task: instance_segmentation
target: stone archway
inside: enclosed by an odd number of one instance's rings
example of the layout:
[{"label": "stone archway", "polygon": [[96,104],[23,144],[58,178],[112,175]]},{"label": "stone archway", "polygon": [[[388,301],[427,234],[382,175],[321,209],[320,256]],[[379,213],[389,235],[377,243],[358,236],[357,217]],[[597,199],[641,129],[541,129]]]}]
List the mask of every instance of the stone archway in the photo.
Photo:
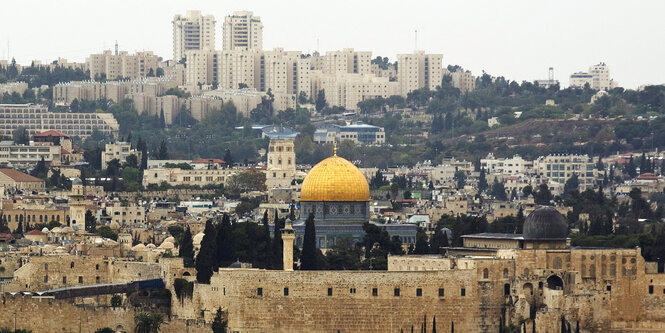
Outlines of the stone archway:
[{"label": "stone archway", "polygon": [[547,287],[548,289],[557,290],[563,290],[564,285],[563,281],[559,276],[555,275],[551,275],[551,276],[547,278]]}]

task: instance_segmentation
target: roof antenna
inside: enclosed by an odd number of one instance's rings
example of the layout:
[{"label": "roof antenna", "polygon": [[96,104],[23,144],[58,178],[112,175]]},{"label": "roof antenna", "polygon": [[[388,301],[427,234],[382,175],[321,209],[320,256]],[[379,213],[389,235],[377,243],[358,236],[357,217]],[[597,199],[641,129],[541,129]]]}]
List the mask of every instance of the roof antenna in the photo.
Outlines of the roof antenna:
[{"label": "roof antenna", "polygon": [[415,34],[414,43],[415,48],[414,51],[418,50],[417,43],[417,30],[415,30]]}]

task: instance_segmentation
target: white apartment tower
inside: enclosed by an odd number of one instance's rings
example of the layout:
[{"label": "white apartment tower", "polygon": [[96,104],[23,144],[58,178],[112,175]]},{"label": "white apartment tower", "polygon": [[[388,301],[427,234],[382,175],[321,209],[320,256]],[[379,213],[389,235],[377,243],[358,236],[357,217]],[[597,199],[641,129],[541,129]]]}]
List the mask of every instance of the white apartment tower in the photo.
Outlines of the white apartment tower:
[{"label": "white apartment tower", "polygon": [[215,50],[215,20],[213,15],[207,15],[203,16],[200,11],[187,11],[186,15],[175,15],[173,21],[173,57],[175,61],[179,61],[186,56],[186,51],[195,50]]},{"label": "white apartment tower", "polygon": [[252,49],[261,50],[263,46],[262,41],[262,36],[263,26],[260,17],[254,16],[252,11],[237,11],[225,18],[223,28],[223,50],[250,50]]},{"label": "white apartment tower", "polygon": [[588,72],[579,72],[573,73],[570,77],[569,84],[571,87],[582,88],[588,83],[590,88],[596,90],[610,90],[618,86],[617,82],[610,78],[609,67],[603,62],[590,66]]},{"label": "white apartment tower", "polygon": [[412,54],[401,54],[397,56],[398,60],[397,80],[400,84],[400,91],[402,96],[406,96],[410,92],[422,88],[426,88],[433,90],[440,85],[443,77],[442,58],[443,54],[427,54],[423,51],[417,51]]}]

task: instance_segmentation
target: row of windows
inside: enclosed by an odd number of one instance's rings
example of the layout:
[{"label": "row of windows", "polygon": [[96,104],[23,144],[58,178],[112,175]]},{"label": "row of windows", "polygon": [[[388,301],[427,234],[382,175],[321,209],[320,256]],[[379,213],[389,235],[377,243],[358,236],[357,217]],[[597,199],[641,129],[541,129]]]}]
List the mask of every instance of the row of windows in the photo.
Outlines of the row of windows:
[{"label": "row of windows", "polygon": [[[393,288],[393,294],[395,297],[399,297],[402,295],[400,287]],[[423,297],[423,292],[422,288],[415,288],[415,297]],[[445,297],[445,292],[444,288],[438,288],[438,297]],[[372,288],[371,295],[377,298],[379,290],[378,288]],[[257,290],[257,296],[264,296],[263,288],[258,287]],[[283,296],[289,296],[289,288],[284,286],[283,291]],[[333,288],[327,288],[327,296],[333,296]],[[466,296],[466,288],[460,288],[460,296]],[[349,288],[349,294],[356,294],[357,291],[356,288]]]},{"label": "row of windows", "polygon": [[[83,284],[84,282],[83,276],[78,276],[78,282],[79,284]],[[101,283],[101,279],[100,276],[96,276],[95,281],[97,284]],[[67,278],[68,277],[64,276],[62,278],[62,284],[67,284]],[[44,277],[44,283],[48,283],[49,281],[49,277],[50,276],[46,275]]]},{"label": "row of windows", "polygon": [[[48,215],[37,215],[39,218],[39,223],[44,223],[52,221],[56,221],[59,222],[60,220],[60,215],[51,215],[51,220],[48,220]],[[37,222],[36,215],[27,215],[25,219],[26,219],[27,222]],[[7,222],[12,222],[12,215],[9,214],[5,215],[3,214],[1,218]],[[25,216],[16,214],[14,217],[14,221],[16,222],[20,222],[24,221],[24,217]],[[69,220],[69,216],[67,216],[67,220]]]}]

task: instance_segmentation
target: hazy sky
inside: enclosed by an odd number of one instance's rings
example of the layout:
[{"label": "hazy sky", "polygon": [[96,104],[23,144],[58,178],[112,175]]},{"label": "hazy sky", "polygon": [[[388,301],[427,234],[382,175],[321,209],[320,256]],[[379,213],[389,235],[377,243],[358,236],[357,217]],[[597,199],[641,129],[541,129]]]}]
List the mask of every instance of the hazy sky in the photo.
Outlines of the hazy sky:
[{"label": "hazy sky", "polygon": [[665,83],[665,20],[661,17],[665,11],[665,1],[546,1],[534,0],[442,1],[393,0],[375,1],[355,0],[305,1],[151,0],[24,0],[5,3],[0,11],[0,59],[15,57],[19,63],[28,64],[34,59],[49,61],[62,57],[72,61],[83,61],[87,55],[111,48],[117,39],[121,50],[135,51],[151,50],[168,60],[172,57],[172,19],[175,14],[197,9],[215,16],[217,21],[216,48],[221,50],[221,26],[225,16],[236,10],[249,10],[260,16],[264,25],[264,49],[277,47],[309,53],[317,50],[317,38],[320,52],[349,47],[394,59],[397,53],[413,52],[415,45],[414,31],[418,30],[417,47],[429,53],[443,53],[444,65],[458,64],[478,75],[484,70],[493,75],[519,81],[547,78],[549,66],[555,67],[555,77],[567,86],[570,73],[587,70],[589,66],[602,61],[610,67],[612,76],[622,86],[631,88],[650,83]]}]

